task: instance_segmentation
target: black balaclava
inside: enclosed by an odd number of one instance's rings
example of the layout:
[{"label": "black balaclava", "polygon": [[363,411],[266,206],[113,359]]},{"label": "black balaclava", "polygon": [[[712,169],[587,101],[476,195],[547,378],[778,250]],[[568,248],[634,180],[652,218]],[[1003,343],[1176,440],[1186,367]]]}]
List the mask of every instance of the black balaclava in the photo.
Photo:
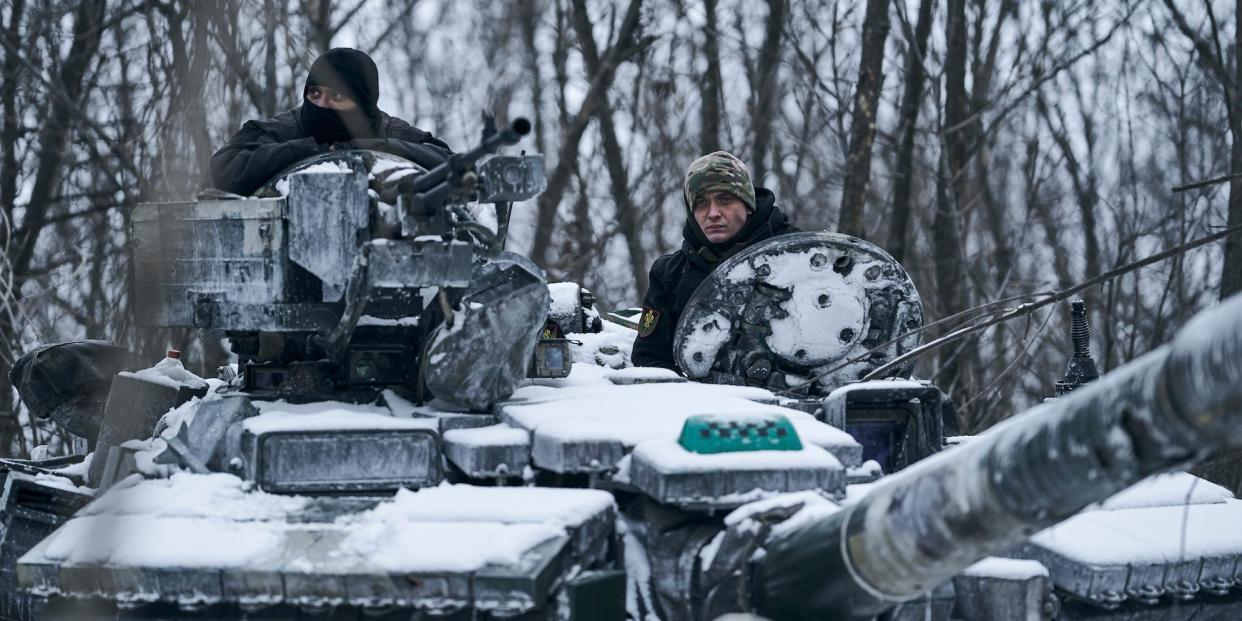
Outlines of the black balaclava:
[{"label": "black balaclava", "polygon": [[[379,84],[377,66],[365,52],[349,48],[333,48],[319,56],[312,65],[304,87],[304,100],[302,106],[302,117],[306,131],[321,144],[344,142],[358,138],[374,138],[377,134]],[[305,99],[306,93],[312,86],[328,87],[341,92],[352,99],[357,105],[356,109],[346,112],[319,107]]]}]

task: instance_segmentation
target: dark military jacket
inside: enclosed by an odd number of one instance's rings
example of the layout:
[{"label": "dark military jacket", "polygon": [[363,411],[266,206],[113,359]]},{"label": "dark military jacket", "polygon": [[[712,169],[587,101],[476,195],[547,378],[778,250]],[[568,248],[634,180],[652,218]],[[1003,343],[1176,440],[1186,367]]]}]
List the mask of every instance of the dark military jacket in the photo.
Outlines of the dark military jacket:
[{"label": "dark military jacket", "polygon": [[[278,173],[296,162],[329,150],[331,145],[317,143],[305,126],[299,106],[270,119],[247,121],[228,143],[213,155],[211,165],[214,187],[241,195],[250,195]],[[394,154],[427,168],[440,164],[452,154],[447,145],[427,132],[378,110],[376,138],[357,139],[336,148],[370,149]]]},{"label": "dark military jacket", "polygon": [[756,187],[756,210],[748,219],[744,227],[733,239],[721,244],[712,244],[706,241],[693,217],[689,217],[683,229],[684,242],[681,249],[656,260],[650,270],[649,287],[643,302],[644,310],[639,322],[639,332],[633,347],[631,358],[634,365],[661,367],[679,371],[674,361],[673,346],[674,333],[682,311],[699,285],[721,261],[749,246],[775,236],[800,230],[788,223],[788,218],[775,204],[775,196],[770,190]]}]

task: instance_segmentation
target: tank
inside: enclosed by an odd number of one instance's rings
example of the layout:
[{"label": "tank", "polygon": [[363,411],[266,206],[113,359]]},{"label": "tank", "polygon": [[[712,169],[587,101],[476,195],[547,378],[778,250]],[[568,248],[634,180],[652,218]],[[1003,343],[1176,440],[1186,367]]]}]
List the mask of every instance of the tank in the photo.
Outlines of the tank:
[{"label": "tank", "polygon": [[[944,437],[954,406],[942,390],[900,368],[896,377],[857,381],[917,345],[923,308],[902,267],[867,241],[821,232],[777,238],[734,256],[697,291],[677,331],[685,375],[628,365],[632,313],[603,312],[588,291],[573,283],[548,283],[536,266],[500,247],[508,203],[535,195],[543,182],[539,156],[482,156],[523,133],[517,124],[435,171],[422,171],[377,154],[353,153],[294,167],[254,198],[139,206],[134,215],[145,324],[221,330],[240,362],[205,380],[184,370],[174,352],[155,366],[114,375],[91,458],[0,461],[4,482],[0,503],[0,617],[15,619],[369,618],[710,620],[730,613],[768,619],[1230,619],[1242,612],[1242,500],[1180,470],[1242,437],[1242,296],[1197,317],[1166,347],[1029,410],[976,437]],[[1085,324],[1076,324],[1075,356],[1087,358]],[[499,202],[494,226],[476,206]]]}]

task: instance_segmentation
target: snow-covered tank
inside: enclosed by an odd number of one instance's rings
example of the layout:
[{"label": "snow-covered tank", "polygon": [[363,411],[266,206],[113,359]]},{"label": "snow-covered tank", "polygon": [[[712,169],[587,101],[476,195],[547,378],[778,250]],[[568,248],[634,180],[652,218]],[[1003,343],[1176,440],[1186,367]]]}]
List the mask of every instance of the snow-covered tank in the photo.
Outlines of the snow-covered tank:
[{"label": "snow-covered tank", "polygon": [[[701,620],[737,611],[778,619],[1229,619],[1242,609],[1242,500],[1183,472],[1142,478],[1188,465],[1238,438],[1242,419],[1242,298],[1234,298],[1191,324],[1171,345],[974,438],[943,438],[953,405],[934,384],[904,377],[857,382],[918,343],[906,334],[923,321],[918,297],[901,267],[868,242],[821,233],[776,240],[737,257],[699,292],[679,331],[690,336],[712,320],[724,334],[701,375],[717,385],[627,363],[634,330],[604,319],[588,293],[573,283],[546,284],[526,259],[485,249],[487,237],[465,206],[429,200],[445,184],[410,173],[404,199],[387,209],[364,200],[380,160],[346,159],[346,168],[303,167],[279,198],[200,202],[154,209],[135,220],[154,241],[142,269],[159,276],[146,292],[148,323],[223,328],[242,351],[241,373],[202,380],[171,357],[148,369],[117,375],[105,405],[102,434],[89,461],[2,461],[0,584],[14,587],[0,605],[0,618],[360,618]],[[468,378],[525,375],[541,332],[572,358],[572,373],[521,379],[512,390]],[[296,250],[294,221],[333,229],[321,255]],[[784,261],[808,266],[797,282],[774,282],[758,269]],[[515,158],[505,180],[524,183],[533,161]],[[437,375],[436,399],[420,403],[418,378]],[[429,239],[402,224],[413,219],[451,233]],[[444,173],[460,188],[482,165]],[[453,295],[416,297],[409,292],[434,286]],[[823,315],[832,304],[853,310],[847,318]],[[362,249],[356,256],[330,250],[348,242]],[[417,356],[386,353],[419,342]],[[791,318],[799,325],[772,329],[772,320]],[[707,340],[679,345],[690,357]],[[456,235],[465,228],[479,233],[469,244]],[[209,261],[212,251],[246,261]],[[769,373],[747,373],[763,357]],[[197,241],[177,244],[178,229]]]}]

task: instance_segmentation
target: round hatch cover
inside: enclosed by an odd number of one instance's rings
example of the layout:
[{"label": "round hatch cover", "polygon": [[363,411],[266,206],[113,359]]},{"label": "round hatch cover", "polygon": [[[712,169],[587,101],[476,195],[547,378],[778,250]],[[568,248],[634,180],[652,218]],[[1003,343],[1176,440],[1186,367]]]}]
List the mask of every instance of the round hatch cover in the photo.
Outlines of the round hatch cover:
[{"label": "round hatch cover", "polygon": [[[689,377],[717,383],[757,385],[776,390],[794,389],[821,395],[857,379],[919,345],[919,334],[901,337],[923,325],[922,301],[906,271],[885,251],[870,243],[850,236],[828,232],[802,232],[775,237],[748,248],[720,264],[695,291],[682,314],[675,333],[674,354],[679,365]],[[914,364],[913,359],[893,370],[893,375],[908,376]]]}]

